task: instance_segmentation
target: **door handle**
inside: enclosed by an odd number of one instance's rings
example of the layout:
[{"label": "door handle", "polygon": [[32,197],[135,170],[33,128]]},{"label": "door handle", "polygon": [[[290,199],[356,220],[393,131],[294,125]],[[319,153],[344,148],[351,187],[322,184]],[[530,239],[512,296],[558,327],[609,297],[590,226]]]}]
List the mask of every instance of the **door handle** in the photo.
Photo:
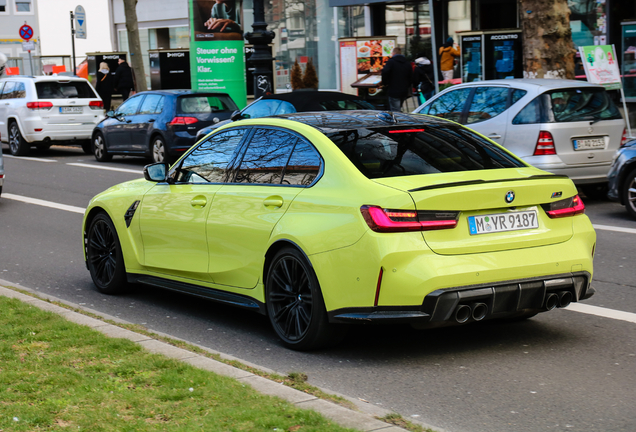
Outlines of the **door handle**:
[{"label": "door handle", "polygon": [[206,206],[207,202],[206,198],[202,196],[197,196],[191,200],[191,204],[193,207],[197,207],[202,208]]},{"label": "door handle", "polygon": [[274,207],[278,208],[282,207],[283,203],[283,201],[282,197],[278,196],[271,196],[267,198],[263,202],[266,207]]},{"label": "door handle", "polygon": [[148,123],[152,123],[155,122],[155,119],[150,119],[149,118]]},{"label": "door handle", "polygon": [[502,136],[496,133],[494,133],[489,135],[488,134],[488,138],[495,139],[500,139],[501,137]]}]

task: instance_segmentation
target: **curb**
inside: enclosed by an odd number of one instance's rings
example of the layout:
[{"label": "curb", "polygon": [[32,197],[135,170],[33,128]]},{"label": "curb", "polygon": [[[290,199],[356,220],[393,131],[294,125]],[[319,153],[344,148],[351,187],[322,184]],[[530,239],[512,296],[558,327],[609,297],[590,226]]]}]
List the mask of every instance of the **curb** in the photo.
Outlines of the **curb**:
[{"label": "curb", "polygon": [[[67,309],[48,302],[55,301],[76,309],[81,309],[106,319],[124,324],[133,324],[119,318],[77,305],[43,293],[0,279],[0,296],[18,299],[41,309],[58,314],[76,324],[85,325],[110,337],[127,339],[140,345],[150,352],[163,355],[211,372],[236,379],[251,386],[255,390],[266,395],[278,397],[300,408],[313,410],[344,427],[356,429],[366,432],[376,431],[385,432],[402,432],[406,429],[378,420],[374,416],[382,417],[394,412],[370,404],[361,402],[325,389],[320,389],[326,393],[338,395],[352,402],[361,411],[355,411],[292,388],[218,361],[143,335]],[[244,364],[266,372],[276,372],[187,341],[183,341],[213,354],[220,355],[223,359],[239,361]],[[35,294],[36,298],[5,287],[10,286]],[[444,430],[417,422],[421,427],[434,429],[439,432]],[[154,332],[159,335],[181,340],[170,335]]]}]

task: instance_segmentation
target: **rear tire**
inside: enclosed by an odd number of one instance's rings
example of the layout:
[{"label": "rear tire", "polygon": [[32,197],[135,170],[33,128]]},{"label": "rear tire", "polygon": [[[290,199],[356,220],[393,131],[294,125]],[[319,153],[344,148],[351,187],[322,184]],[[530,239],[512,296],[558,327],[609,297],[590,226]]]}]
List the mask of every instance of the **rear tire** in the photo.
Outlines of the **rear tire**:
[{"label": "rear tire", "polygon": [[112,156],[107,151],[104,137],[102,133],[100,131],[94,135],[92,143],[92,152],[98,162],[107,162],[111,160]]},{"label": "rear tire", "polygon": [[167,162],[168,160],[167,156],[165,143],[163,139],[159,136],[152,137],[150,148],[150,161],[153,163],[160,163]]},{"label": "rear tire", "polygon": [[9,124],[9,137],[8,141],[10,149],[11,154],[15,156],[23,156],[28,155],[30,148],[30,144],[26,142],[22,136],[17,122],[13,121]]},{"label": "rear tire", "polygon": [[338,341],[334,331],[335,327],[329,323],[319,283],[313,269],[303,254],[298,249],[287,247],[280,250],[272,259],[268,272],[266,283],[266,300],[268,316],[275,331],[286,347],[295,350],[310,350],[320,348]]},{"label": "rear tire", "polygon": [[623,201],[625,205],[626,209],[628,213],[632,218],[636,219],[636,168],[627,175],[623,184]]},{"label": "rear tire", "polygon": [[105,212],[100,212],[93,219],[90,224],[87,235],[87,240],[86,253],[88,266],[91,277],[99,292],[106,294],[115,294],[123,292],[128,289],[128,285],[123,256],[116,230],[109,216]]}]

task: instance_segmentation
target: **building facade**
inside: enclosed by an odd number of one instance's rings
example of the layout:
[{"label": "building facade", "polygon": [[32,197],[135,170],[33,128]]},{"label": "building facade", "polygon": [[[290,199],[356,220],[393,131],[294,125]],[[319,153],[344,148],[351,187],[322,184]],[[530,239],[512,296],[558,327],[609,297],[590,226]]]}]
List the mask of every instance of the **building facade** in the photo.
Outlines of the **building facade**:
[{"label": "building facade", "polygon": [[34,44],[34,49],[30,51],[32,56],[39,56],[39,33],[37,4],[35,0],[0,0],[0,51],[7,56],[9,60],[7,66],[11,68],[18,68],[20,74],[26,74],[39,73],[35,63],[32,70],[28,51],[23,50],[23,39],[20,37],[19,30],[25,23],[33,28],[33,37],[31,40]]}]

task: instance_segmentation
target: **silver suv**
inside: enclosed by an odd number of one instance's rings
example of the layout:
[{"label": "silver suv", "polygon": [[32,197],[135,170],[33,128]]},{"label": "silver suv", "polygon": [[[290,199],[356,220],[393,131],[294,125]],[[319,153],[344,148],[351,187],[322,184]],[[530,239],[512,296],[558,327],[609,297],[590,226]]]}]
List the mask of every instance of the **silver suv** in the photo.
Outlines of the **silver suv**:
[{"label": "silver suv", "polygon": [[535,167],[557,174],[567,175],[578,185],[583,185],[583,189],[592,191],[597,185],[607,183],[607,175],[615,152],[627,138],[624,119],[602,86],[571,80],[529,79],[505,79],[467,83],[453,86],[435,96],[416,109],[416,113],[434,115],[461,123],[502,145]]},{"label": "silver suv", "polygon": [[77,77],[53,76],[9,76],[0,79],[0,140],[9,144],[11,155],[27,155],[32,146],[46,150],[53,144],[81,144],[90,153],[90,141],[92,130],[104,116],[103,103],[87,80]]}]

